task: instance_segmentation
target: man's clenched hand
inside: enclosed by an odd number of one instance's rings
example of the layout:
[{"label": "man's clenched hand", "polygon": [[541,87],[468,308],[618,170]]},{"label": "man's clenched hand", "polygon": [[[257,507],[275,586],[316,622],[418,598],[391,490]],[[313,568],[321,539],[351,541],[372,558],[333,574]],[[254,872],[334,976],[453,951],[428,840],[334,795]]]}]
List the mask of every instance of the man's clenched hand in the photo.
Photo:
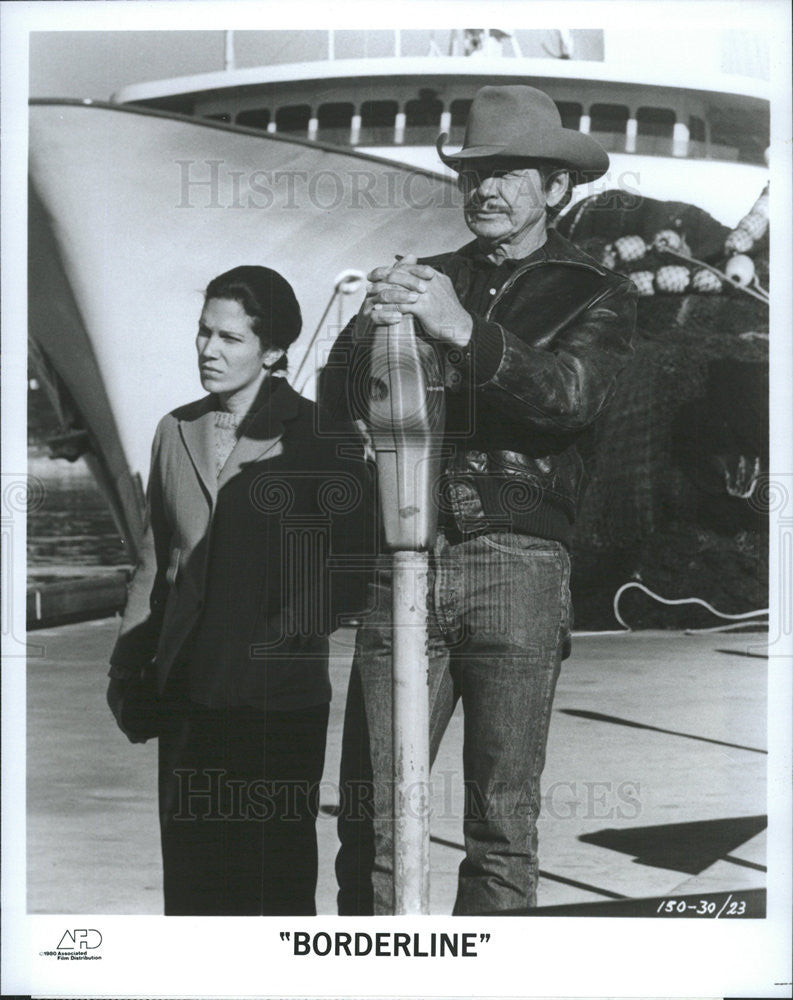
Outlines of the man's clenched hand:
[{"label": "man's clenched hand", "polygon": [[428,265],[418,264],[416,256],[406,256],[389,266],[375,268],[368,276],[369,284],[358,322],[368,325],[369,320],[379,325],[398,324],[405,313],[415,316],[428,336],[463,348],[469,343],[472,330],[472,318],[459,301],[449,278]]}]

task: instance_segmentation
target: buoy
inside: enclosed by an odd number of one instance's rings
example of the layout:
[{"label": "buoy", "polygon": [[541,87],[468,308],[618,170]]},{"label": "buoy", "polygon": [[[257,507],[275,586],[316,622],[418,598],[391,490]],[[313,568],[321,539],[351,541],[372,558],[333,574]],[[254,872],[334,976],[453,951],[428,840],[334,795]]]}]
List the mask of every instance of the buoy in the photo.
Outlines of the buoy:
[{"label": "buoy", "polygon": [[654,276],[652,271],[632,271],[629,276],[638,289],[640,296],[649,296],[655,293],[653,282]]},{"label": "buoy", "polygon": [[657,250],[661,251],[666,249],[681,250],[683,243],[682,237],[674,230],[667,229],[658,232],[653,239],[653,247]]},{"label": "buoy", "polygon": [[766,185],[762,192],[750,210],[739,222],[737,226],[727,237],[725,241],[725,250],[729,253],[744,253],[750,250],[754,244],[764,236],[769,226],[769,185]]},{"label": "buoy", "polygon": [[659,269],[655,276],[655,284],[657,289],[663,292],[679,294],[683,292],[688,288],[691,276],[689,270],[685,267],[678,265],[669,265]]},{"label": "buoy", "polygon": [[752,283],[755,273],[754,263],[751,258],[744,254],[738,254],[729,259],[725,267],[725,273],[728,279],[735,284],[741,287],[747,287]]},{"label": "buoy", "polygon": [[751,249],[754,244],[754,239],[746,229],[742,228],[738,228],[730,233],[725,240],[725,249],[727,253],[744,253]]},{"label": "buoy", "polygon": [[617,260],[617,254],[613,245],[614,244],[608,244],[603,249],[601,255],[601,263],[607,268],[612,269],[616,266]]},{"label": "buoy", "polygon": [[642,238],[637,235],[620,237],[613,245],[622,262],[630,262],[639,260],[644,257],[647,251],[647,246]]},{"label": "buoy", "polygon": [[722,282],[716,274],[704,268],[702,268],[694,273],[692,280],[692,286],[693,290],[699,293],[719,293],[722,289]]}]

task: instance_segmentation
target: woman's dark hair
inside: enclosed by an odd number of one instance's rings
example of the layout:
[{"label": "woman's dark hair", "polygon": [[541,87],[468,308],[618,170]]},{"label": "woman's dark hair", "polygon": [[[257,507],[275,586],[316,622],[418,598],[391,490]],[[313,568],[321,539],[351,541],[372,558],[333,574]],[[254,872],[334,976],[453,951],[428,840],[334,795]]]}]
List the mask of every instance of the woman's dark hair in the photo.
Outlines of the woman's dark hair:
[{"label": "woman's dark hair", "polygon": [[[238,302],[251,320],[251,326],[265,349],[273,347],[286,351],[299,335],[302,327],[301,311],[293,289],[287,280],[277,272],[267,267],[255,265],[242,265],[234,268],[214,278],[208,285],[205,292],[205,302],[210,299],[226,299]],[[285,352],[283,357],[272,367],[271,371],[286,370],[287,360]]]}]

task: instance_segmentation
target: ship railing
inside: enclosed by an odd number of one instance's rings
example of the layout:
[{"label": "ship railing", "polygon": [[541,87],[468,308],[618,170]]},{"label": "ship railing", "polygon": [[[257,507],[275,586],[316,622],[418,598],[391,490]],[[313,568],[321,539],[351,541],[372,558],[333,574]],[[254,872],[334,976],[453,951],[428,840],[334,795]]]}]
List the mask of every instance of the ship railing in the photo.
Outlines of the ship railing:
[{"label": "ship railing", "polygon": [[[366,279],[365,272],[353,269],[344,269],[334,280],[333,290],[294,374],[292,384],[298,392],[302,392],[321,366],[316,362],[315,348],[325,328],[325,323],[336,305],[335,330],[340,331],[344,322],[345,298],[359,292]],[[311,364],[313,358],[315,363]]]}]

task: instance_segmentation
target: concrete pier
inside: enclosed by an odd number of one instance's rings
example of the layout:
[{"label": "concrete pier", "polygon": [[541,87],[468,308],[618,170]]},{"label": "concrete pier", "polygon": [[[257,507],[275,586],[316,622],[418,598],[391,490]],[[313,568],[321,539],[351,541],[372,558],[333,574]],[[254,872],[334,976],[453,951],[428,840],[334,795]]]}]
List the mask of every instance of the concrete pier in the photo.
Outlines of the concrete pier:
[{"label": "concrete pier", "polygon": [[[540,907],[572,907],[650,897],[757,890],[765,887],[766,737],[766,666],[764,633],[687,635],[667,631],[577,637],[572,656],[563,666],[552,718],[540,824]],[[131,745],[117,729],[104,700],[108,656],[117,630],[117,621],[108,619],[36,631],[29,637],[44,653],[28,660],[28,910],[33,913],[161,914],[161,873],[156,796],[156,744]],[[462,714],[459,708],[443,741],[432,775],[431,913],[448,915],[454,902],[457,866],[462,858]],[[344,702],[352,648],[352,631],[334,635],[331,671],[334,690],[319,822],[320,872],[317,901],[320,914],[336,913],[333,862],[337,846],[334,814]]]}]

